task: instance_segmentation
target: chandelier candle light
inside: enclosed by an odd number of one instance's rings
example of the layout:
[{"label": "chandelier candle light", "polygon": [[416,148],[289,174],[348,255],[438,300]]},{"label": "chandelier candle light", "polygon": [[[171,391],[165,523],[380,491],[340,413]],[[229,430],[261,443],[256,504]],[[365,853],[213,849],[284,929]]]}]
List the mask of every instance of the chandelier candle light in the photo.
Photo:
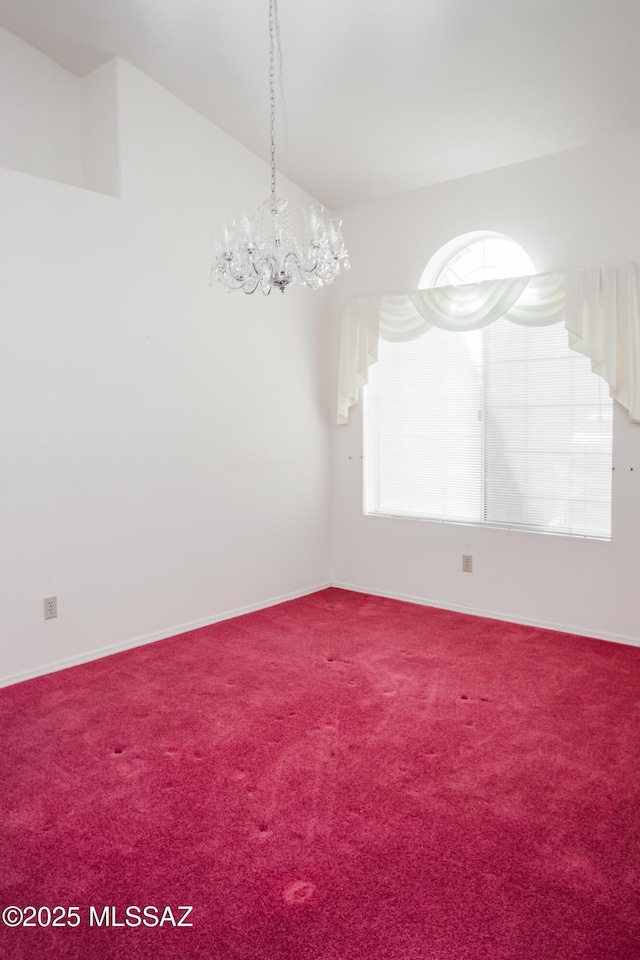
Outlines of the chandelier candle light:
[{"label": "chandelier candle light", "polygon": [[287,202],[276,197],[275,134],[275,60],[276,38],[280,55],[277,0],[269,0],[270,67],[269,72],[271,167],[271,197],[262,203],[253,220],[244,215],[238,220],[224,225],[216,243],[216,256],[210,272],[210,284],[216,279],[230,291],[241,290],[250,295],[259,287],[266,296],[274,286],[283,292],[290,284],[300,284],[316,289],[332,281],[340,273],[340,263],[346,271],[350,266],[342,235],[340,219],[330,219],[328,226],[324,221],[322,204],[313,204],[305,211],[306,233],[304,250],[298,243],[292,226]]}]

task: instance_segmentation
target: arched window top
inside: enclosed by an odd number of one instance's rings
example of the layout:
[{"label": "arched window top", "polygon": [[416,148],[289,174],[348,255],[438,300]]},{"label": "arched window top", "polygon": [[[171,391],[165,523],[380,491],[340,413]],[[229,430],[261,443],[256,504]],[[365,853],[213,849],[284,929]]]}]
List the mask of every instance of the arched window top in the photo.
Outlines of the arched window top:
[{"label": "arched window top", "polygon": [[421,277],[418,288],[423,289],[442,286],[468,284],[487,280],[530,275],[535,274],[535,267],[524,249],[509,237],[492,231],[476,231],[459,236],[448,242],[433,255],[427,264]]}]

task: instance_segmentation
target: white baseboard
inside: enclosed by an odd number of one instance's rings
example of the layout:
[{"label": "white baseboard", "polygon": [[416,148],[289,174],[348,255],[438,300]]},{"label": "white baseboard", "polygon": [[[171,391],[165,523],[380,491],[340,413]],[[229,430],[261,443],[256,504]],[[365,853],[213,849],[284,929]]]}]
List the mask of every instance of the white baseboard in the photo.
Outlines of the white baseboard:
[{"label": "white baseboard", "polygon": [[39,666],[31,670],[0,678],[0,688],[98,659],[129,649],[172,637],[209,625],[263,609],[318,592],[331,586],[349,591],[377,596],[492,619],[573,634],[639,647],[640,638],[611,633],[607,634],[571,625],[518,617],[498,611],[492,611],[459,604],[446,604],[432,599],[388,591],[382,591],[337,581],[332,583],[322,583],[297,591],[209,616],[198,620],[173,626],[150,634],[140,636]]},{"label": "white baseboard", "polygon": [[98,659],[129,649],[172,637],[209,625],[277,605],[284,602],[312,594],[329,587],[331,583],[323,583],[273,598],[220,613],[194,621],[177,625],[149,634],[128,639],[120,642],[46,664],[22,673],[0,678],[0,688]]},{"label": "white baseboard", "polygon": [[340,589],[408,602],[431,607],[492,619],[546,629],[624,644],[639,647],[640,643],[640,638],[612,633],[607,634],[569,625],[518,617],[500,612],[486,610],[464,605],[448,604],[426,598],[392,592],[384,592],[341,582],[334,582],[330,585]]}]

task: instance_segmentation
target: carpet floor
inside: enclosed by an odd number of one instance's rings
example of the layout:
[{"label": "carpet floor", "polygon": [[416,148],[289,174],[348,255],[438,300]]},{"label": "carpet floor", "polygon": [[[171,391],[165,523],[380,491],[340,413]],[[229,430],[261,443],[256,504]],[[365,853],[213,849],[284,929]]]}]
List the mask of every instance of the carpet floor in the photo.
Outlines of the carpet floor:
[{"label": "carpet floor", "polygon": [[307,597],[0,690],[0,911],[0,957],[12,960],[483,960],[640,960],[640,649],[329,588]]}]

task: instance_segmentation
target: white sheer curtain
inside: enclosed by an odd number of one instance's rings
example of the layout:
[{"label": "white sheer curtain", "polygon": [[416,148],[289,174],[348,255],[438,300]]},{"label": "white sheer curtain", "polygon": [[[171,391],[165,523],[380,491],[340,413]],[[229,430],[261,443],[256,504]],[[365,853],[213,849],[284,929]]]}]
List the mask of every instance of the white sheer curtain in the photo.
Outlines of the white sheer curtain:
[{"label": "white sheer curtain", "polygon": [[341,328],[338,391],[338,424],[348,423],[349,408],[358,402],[359,392],[368,380],[368,367],[377,360],[378,340],[411,340],[434,327],[450,330],[473,330],[487,325],[502,317],[519,324],[535,326],[564,322],[568,332],[570,347],[590,358],[593,370],[606,380],[612,397],[626,408],[634,422],[640,422],[640,312],[638,264],[629,263],[580,269],[575,271],[486,281],[474,284],[433,288],[397,296],[356,298],[347,305]]}]

